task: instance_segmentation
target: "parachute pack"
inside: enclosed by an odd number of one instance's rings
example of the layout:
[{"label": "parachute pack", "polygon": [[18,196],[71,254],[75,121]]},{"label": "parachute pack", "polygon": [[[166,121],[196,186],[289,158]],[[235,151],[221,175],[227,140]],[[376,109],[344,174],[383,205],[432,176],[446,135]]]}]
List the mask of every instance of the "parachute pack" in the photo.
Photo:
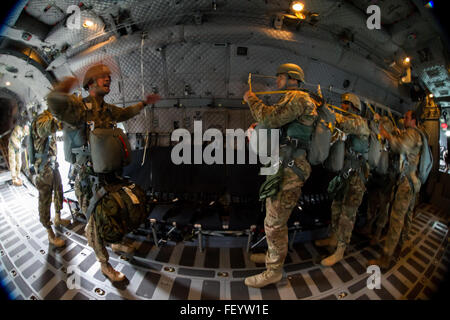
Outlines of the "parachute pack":
[{"label": "parachute pack", "polygon": [[[330,150],[331,139],[335,121],[335,116],[332,110],[327,105],[323,105],[317,108],[319,117],[318,118],[314,125],[310,126],[303,125],[296,120],[289,123],[281,128],[280,138],[283,140],[288,139],[297,141],[297,146],[306,150],[308,154],[308,161],[313,165],[317,165],[322,163],[328,158]],[[260,129],[266,129],[268,133],[264,136],[267,143],[267,155],[270,156],[272,150],[271,141],[271,130],[263,124],[258,124],[254,129],[252,136],[256,133],[259,139]],[[261,148],[261,141],[257,146],[257,140],[250,138],[250,147],[257,155],[264,151],[264,148]]]},{"label": "parachute pack", "polygon": [[35,120],[31,122],[31,127],[29,135],[25,138],[26,143],[27,147],[27,152],[29,164],[30,171],[32,174],[36,173],[37,168],[33,168],[35,163],[38,158],[42,158],[42,161],[39,169],[41,169],[43,165],[47,162],[47,159],[50,142],[50,137],[47,138],[44,151],[42,154],[36,152],[34,145],[34,141],[33,134],[36,130],[36,125]]},{"label": "parachute pack", "polygon": [[77,154],[76,150],[86,145],[87,140],[86,139],[86,129],[84,126],[80,129],[76,128],[73,128],[65,123],[63,130],[64,152],[65,160],[70,163],[74,164],[76,161]]},{"label": "parachute pack", "polygon": [[423,185],[424,184],[425,184],[433,165],[433,159],[431,149],[428,143],[428,140],[426,134],[416,127],[415,129],[421,136],[422,140],[422,144],[420,160],[418,167],[418,177]]}]

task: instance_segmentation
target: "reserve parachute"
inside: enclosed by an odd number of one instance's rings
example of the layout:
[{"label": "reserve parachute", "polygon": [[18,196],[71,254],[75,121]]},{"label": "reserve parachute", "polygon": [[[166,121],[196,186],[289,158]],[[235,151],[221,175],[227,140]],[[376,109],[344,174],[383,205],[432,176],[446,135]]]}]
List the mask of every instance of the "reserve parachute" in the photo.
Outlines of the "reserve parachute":
[{"label": "reserve parachute", "polygon": [[420,160],[418,167],[418,177],[423,185],[426,182],[433,165],[433,159],[430,146],[429,146],[427,137],[425,133],[421,130],[417,128],[414,129],[421,135],[422,140],[422,144]]},{"label": "reserve parachute", "polygon": [[99,173],[109,173],[120,169],[131,163],[131,147],[128,139],[125,133],[119,128],[96,128],[89,133],[89,140],[91,151],[91,155],[94,172]]},{"label": "reserve parachute", "polygon": [[317,108],[318,118],[312,134],[310,147],[308,153],[308,160],[311,165],[317,165],[322,163],[328,158],[330,151],[330,147],[333,130],[335,124],[336,118],[334,112],[327,105],[323,105]]}]

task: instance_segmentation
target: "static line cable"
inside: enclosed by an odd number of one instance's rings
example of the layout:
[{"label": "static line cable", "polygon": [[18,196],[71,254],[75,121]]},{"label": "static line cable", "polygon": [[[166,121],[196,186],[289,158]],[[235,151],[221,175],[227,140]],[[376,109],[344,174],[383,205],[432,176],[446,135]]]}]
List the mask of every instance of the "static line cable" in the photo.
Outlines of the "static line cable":
[{"label": "static line cable", "polygon": [[[146,35],[146,32],[143,32],[142,35],[141,40],[140,57],[141,77],[141,88],[142,98],[145,102],[145,95],[144,74],[143,53],[144,44]],[[144,107],[144,122],[147,128],[145,140],[145,143],[143,155],[141,166],[143,166],[145,162],[149,136],[149,132],[147,120],[147,111],[145,105]]]}]

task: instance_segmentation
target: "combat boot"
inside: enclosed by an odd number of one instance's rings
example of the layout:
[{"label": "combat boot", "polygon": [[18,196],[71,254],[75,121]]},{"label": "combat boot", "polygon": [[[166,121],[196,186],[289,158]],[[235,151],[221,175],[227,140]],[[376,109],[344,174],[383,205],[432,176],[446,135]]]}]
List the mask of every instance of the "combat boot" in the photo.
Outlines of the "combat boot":
[{"label": "combat boot", "polygon": [[48,235],[48,239],[50,244],[52,244],[56,247],[61,247],[65,245],[65,240],[64,240],[60,238],[56,237],[52,229],[50,228],[47,229]]},{"label": "combat boot", "polygon": [[255,263],[261,264],[265,264],[266,258],[266,254],[264,253],[254,253],[250,255],[250,261],[254,262]]},{"label": "combat boot", "polygon": [[282,278],[282,271],[280,270],[267,270],[259,274],[249,277],[245,278],[245,285],[250,286],[248,287],[260,288],[264,287],[270,284],[279,282]]},{"label": "combat boot", "polygon": [[382,228],[378,227],[377,227],[376,231],[373,237],[371,238],[370,245],[373,246],[377,245],[380,241],[382,230]]},{"label": "combat boot", "polygon": [[322,260],[321,263],[324,266],[328,267],[332,266],[343,258],[346,247],[347,246],[338,246],[334,254]]},{"label": "combat boot", "polygon": [[54,222],[55,226],[59,226],[61,225],[65,227],[67,226],[72,222],[69,220],[65,219],[61,219],[61,217],[60,213],[56,213],[55,216]]},{"label": "combat boot", "polygon": [[318,240],[315,241],[315,245],[319,247],[327,246],[331,246],[335,247],[337,244],[337,238],[335,234],[331,234],[329,238],[322,239]]},{"label": "combat boot", "polygon": [[101,270],[104,275],[112,282],[120,282],[126,279],[125,275],[122,273],[117,271],[107,262],[102,262],[101,265]]},{"label": "combat boot", "polygon": [[115,243],[111,244],[111,249],[115,252],[121,252],[129,254],[132,254],[135,250],[136,249],[132,246],[129,246],[122,243]]},{"label": "combat boot", "polygon": [[367,266],[374,265],[376,265],[380,267],[380,269],[385,270],[386,270],[389,268],[391,257],[383,253],[379,259],[373,259],[368,261]]}]

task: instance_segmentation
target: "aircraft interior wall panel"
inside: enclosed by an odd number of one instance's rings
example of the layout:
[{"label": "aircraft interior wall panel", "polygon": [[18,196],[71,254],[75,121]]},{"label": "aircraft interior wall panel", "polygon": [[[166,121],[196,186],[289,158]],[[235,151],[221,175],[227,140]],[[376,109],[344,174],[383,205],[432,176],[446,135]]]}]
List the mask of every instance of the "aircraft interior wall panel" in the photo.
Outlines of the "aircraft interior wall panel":
[{"label": "aircraft interior wall panel", "polygon": [[185,41],[192,42],[228,43],[244,43],[256,39],[260,40],[259,28],[245,20],[237,18],[232,18],[222,22],[218,19],[214,19],[214,23],[210,23],[199,26],[195,25],[188,25],[184,26],[184,37]]},{"label": "aircraft interior wall panel", "polygon": [[139,134],[146,133],[148,129],[150,132],[165,135],[169,135],[177,128],[182,128],[187,129],[192,135],[194,127],[194,121],[198,120],[202,120],[202,125],[203,131],[209,128],[216,128],[225,134],[225,129],[235,129],[240,128],[246,131],[249,126],[255,121],[249,110],[239,109],[235,110],[222,108],[156,108],[152,110],[147,109],[147,114],[142,114],[129,120],[123,124],[128,134]]},{"label": "aircraft interior wall panel", "polygon": [[362,78],[358,78],[354,88],[354,92],[355,92],[359,95],[377,101],[378,103],[385,104],[387,93],[386,91],[379,87]]},{"label": "aircraft interior wall panel", "polygon": [[243,129],[245,132],[249,126],[255,121],[252,116],[249,110],[228,110],[228,129],[239,129],[237,128]]},{"label": "aircraft interior wall panel", "polygon": [[[343,71],[328,64],[321,62],[312,60],[308,67],[308,77],[306,81],[313,84],[320,84],[325,98],[327,98],[330,94],[329,90],[327,90],[330,86],[343,90],[351,90],[356,81],[357,77],[354,75],[349,74]],[[349,87],[345,89],[343,86],[345,80],[349,80]],[[311,88],[311,90],[315,92],[317,88]]]},{"label": "aircraft interior wall panel", "polygon": [[[229,86],[230,98],[241,98],[244,93],[248,90],[248,74],[251,73],[256,75],[252,79],[252,87],[253,91],[267,91],[276,89],[276,83],[275,79],[258,78],[256,74],[264,75],[271,76],[275,76],[277,68],[280,64],[289,62],[297,64],[303,68],[309,62],[305,57],[294,54],[286,50],[268,47],[242,44],[243,45],[232,45],[230,52],[230,82]],[[247,47],[247,55],[237,55],[238,47]]]},{"label": "aircraft interior wall panel", "polygon": [[205,97],[226,98],[226,71],[227,51],[225,47],[215,47],[209,43],[195,43],[189,42],[169,45],[166,49],[167,69],[169,96],[178,98],[187,97]]},{"label": "aircraft interior wall panel", "polygon": [[159,25],[157,26],[174,24],[182,16],[187,12],[191,11],[193,13],[204,10],[210,9],[212,6],[210,0],[184,1],[177,1],[173,0],[169,1],[163,0],[154,0],[150,2],[148,1],[143,2],[141,1],[133,1],[129,7],[131,16],[134,21],[138,23],[139,26],[144,27],[149,27],[153,25]]},{"label": "aircraft interior wall panel", "polygon": [[391,95],[393,94],[388,94],[386,99],[385,101],[385,105],[390,108],[402,113],[404,112],[407,107],[408,106],[404,103],[400,103],[401,98],[397,96]]},{"label": "aircraft interior wall panel", "polygon": [[118,58],[120,69],[122,73],[123,86],[122,88],[125,101],[129,102],[134,101],[138,101],[143,99],[142,92],[142,82],[140,66],[140,53],[138,50],[134,50],[125,55],[121,56]]}]

